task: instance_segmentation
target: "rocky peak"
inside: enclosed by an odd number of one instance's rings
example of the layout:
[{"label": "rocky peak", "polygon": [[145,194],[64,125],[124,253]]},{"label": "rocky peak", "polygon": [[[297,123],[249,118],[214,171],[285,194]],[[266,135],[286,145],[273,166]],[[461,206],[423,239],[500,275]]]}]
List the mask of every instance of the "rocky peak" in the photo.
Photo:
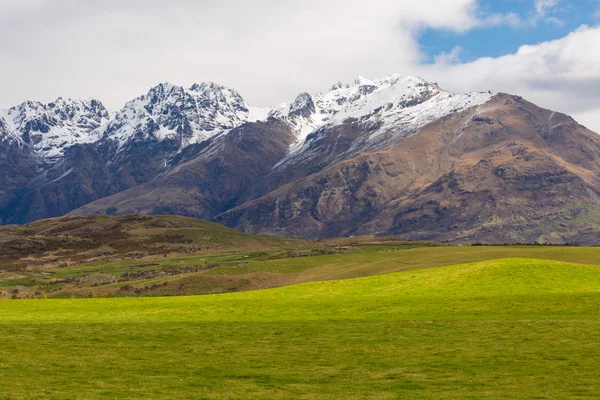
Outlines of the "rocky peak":
[{"label": "rocky peak", "polygon": [[76,99],[64,99],[60,96],[56,101],[48,104],[47,108],[52,111],[61,121],[74,121],[83,128],[95,129],[110,118],[110,114],[100,101],[93,99],[78,100]]},{"label": "rocky peak", "polygon": [[56,101],[46,104],[40,102],[28,101],[7,110],[0,110],[0,116],[3,120],[4,129],[10,132],[13,137],[17,137],[24,143],[28,144],[33,151],[45,160],[50,161],[62,157],[65,149],[76,144],[91,143],[98,140],[98,135],[92,134],[94,130],[106,123],[110,117],[109,113],[100,101],[92,99],[83,100],[58,98]]},{"label": "rocky peak", "polygon": [[0,117],[0,142],[5,142],[12,143],[16,142],[21,144],[23,143],[21,139],[13,132],[9,129],[8,125],[3,117]]},{"label": "rocky peak", "polygon": [[227,87],[210,82],[205,82],[207,83],[195,84],[188,90],[197,94],[200,101],[200,105],[205,108],[228,110],[235,112],[249,112],[248,106],[240,94],[236,91]]},{"label": "rocky peak", "polygon": [[316,110],[315,104],[311,95],[305,92],[299,95],[290,107],[289,115],[293,117],[296,116],[301,116],[305,118],[309,118]]},{"label": "rocky peak", "polygon": [[120,148],[131,140],[150,139],[159,141],[168,140],[177,140],[181,149],[190,144],[198,143],[218,134],[234,128],[248,121],[250,117],[250,109],[239,93],[232,89],[210,82],[191,85],[189,89],[167,83],[160,84],[150,89],[148,93],[126,104],[124,108],[117,113],[105,130],[104,137],[118,142]]},{"label": "rocky peak", "polygon": [[342,89],[345,88],[349,88],[349,85],[345,84],[342,83],[342,82],[338,82],[331,87],[330,90],[331,91]]}]

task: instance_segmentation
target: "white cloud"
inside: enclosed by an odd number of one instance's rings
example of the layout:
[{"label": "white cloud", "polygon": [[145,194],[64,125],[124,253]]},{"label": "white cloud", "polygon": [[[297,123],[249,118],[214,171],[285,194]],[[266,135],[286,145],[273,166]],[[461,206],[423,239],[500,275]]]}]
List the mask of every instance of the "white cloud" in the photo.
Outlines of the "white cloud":
[{"label": "white cloud", "polygon": [[561,0],[534,0],[534,6],[536,14],[529,20],[530,24],[535,26],[537,24],[541,21],[559,26],[563,26],[564,22],[559,18],[550,14],[556,10]]},{"label": "white cloud", "polygon": [[456,91],[487,90],[507,92],[520,95],[544,107],[578,116],[584,116],[590,129],[600,132],[600,119],[592,117],[600,114],[600,47],[593,45],[600,42],[600,27],[583,26],[562,39],[529,46],[523,46],[514,54],[496,58],[483,58],[469,63],[454,65],[441,64],[430,66],[424,75],[438,80],[441,85]]},{"label": "white cloud", "polygon": [[534,3],[535,9],[537,14],[541,15],[545,15],[548,11],[557,6],[560,1],[561,0],[535,0]]},{"label": "white cloud", "polygon": [[508,13],[497,13],[484,16],[480,19],[480,26],[485,27],[490,27],[494,26],[507,25],[514,29],[515,28],[521,28],[525,23],[520,15],[516,13],[510,12]]},{"label": "white cloud", "polygon": [[434,61],[436,65],[447,65],[458,64],[460,61],[460,56],[463,50],[460,46],[456,46],[449,52],[443,52],[434,57]]},{"label": "white cloud", "polygon": [[112,0],[80,2],[69,0],[47,0],[35,9],[19,10],[6,15],[0,14],[0,50],[3,73],[0,77],[0,108],[30,98],[50,100],[60,95],[76,97],[97,96],[114,108],[119,107],[127,100],[144,92],[152,85],[166,80],[185,85],[197,81],[211,80],[235,87],[252,103],[266,105],[293,98],[299,91],[320,90],[339,80],[351,79],[359,73],[374,76],[408,70],[423,57],[414,38],[417,32],[427,27],[462,32],[478,25],[477,0],[422,0],[415,2],[388,0],[371,0],[367,6],[362,0],[306,0],[302,2],[287,0],[171,0]]},{"label": "white cloud", "polygon": [[49,0],[0,0],[0,15],[4,14],[9,16],[11,13],[18,12],[27,11],[38,7],[43,4]]}]

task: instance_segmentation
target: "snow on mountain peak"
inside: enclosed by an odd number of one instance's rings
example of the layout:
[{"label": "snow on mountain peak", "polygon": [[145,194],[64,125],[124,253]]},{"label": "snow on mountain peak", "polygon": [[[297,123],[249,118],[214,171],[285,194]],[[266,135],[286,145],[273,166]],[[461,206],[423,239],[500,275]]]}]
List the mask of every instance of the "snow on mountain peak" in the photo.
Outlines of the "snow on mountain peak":
[{"label": "snow on mountain peak", "polygon": [[374,82],[364,77],[359,75],[354,81],[354,85],[358,86],[367,85],[373,85],[374,83]]},{"label": "snow on mountain peak", "polygon": [[23,144],[29,146],[32,150],[43,158],[50,161],[59,158],[63,155],[66,148],[78,144],[96,142],[99,138],[93,131],[108,121],[110,117],[109,113],[99,100],[91,99],[83,100],[58,98],[56,101],[46,104],[40,102],[26,101],[19,105],[6,110],[0,110],[0,120],[4,120],[4,128],[13,138],[17,138]]},{"label": "snow on mountain peak", "polygon": [[369,143],[377,143],[388,137],[408,134],[424,124],[451,113],[488,101],[490,94],[475,94],[455,95],[440,89],[437,85],[416,77],[405,77],[395,74],[384,78],[370,79],[360,76],[349,83],[335,83],[328,92],[314,94],[302,93],[291,103],[285,103],[269,109],[250,107],[237,91],[212,82],[195,83],[188,88],[167,83],[158,84],[143,95],[129,102],[112,117],[102,103],[94,99],[78,100],[59,98],[50,104],[28,101],[7,110],[0,110],[0,140],[10,140],[29,147],[45,159],[52,161],[62,157],[66,148],[76,144],[93,143],[103,139],[115,141],[119,150],[132,141],[146,140],[157,141],[171,140],[181,149],[227,132],[245,123],[275,117],[286,121],[297,136],[297,142],[290,150],[290,156],[304,148],[310,134],[327,125],[336,125],[357,119],[378,128],[369,130]]},{"label": "snow on mountain peak", "polygon": [[288,115],[293,116],[308,118],[316,111],[315,105],[312,96],[305,92],[300,94],[292,104],[291,104]]},{"label": "snow on mountain peak", "polygon": [[285,103],[272,109],[271,115],[286,120],[295,132],[299,142],[303,141],[307,135],[325,124],[361,114],[365,115],[371,113],[375,105],[380,106],[381,98],[389,102],[398,102],[397,106],[409,106],[425,100],[442,91],[436,85],[431,84],[420,78],[410,77],[402,78],[397,73],[388,77],[372,80],[359,76],[350,85],[339,82],[333,85],[327,93],[318,93],[311,97],[308,93],[301,93],[293,104]]},{"label": "snow on mountain peak", "polygon": [[105,137],[116,140],[121,147],[130,140],[138,138],[153,138],[159,141],[167,139],[178,139],[182,148],[190,144],[197,143],[236,127],[255,118],[260,119],[265,117],[268,112],[250,108],[237,91],[211,82],[192,85],[188,90],[181,86],[164,83],[151,88],[147,94],[139,97],[127,103],[123,109],[117,113],[104,131]]},{"label": "snow on mountain peak", "polygon": [[436,85],[421,78],[409,76],[405,77],[396,74],[386,77],[372,80],[359,76],[350,84],[337,83],[327,92],[314,95],[315,111],[308,115],[300,115],[291,112],[292,108],[287,104],[274,109],[273,115],[283,117],[296,133],[298,140],[290,149],[289,154],[279,165],[283,164],[298,156],[308,148],[307,138],[316,136],[310,135],[323,127],[343,124],[349,121],[358,121],[368,127],[368,134],[356,141],[349,153],[382,147],[397,139],[417,132],[420,127],[452,113],[485,103],[492,97],[491,93],[454,94],[443,90]]}]

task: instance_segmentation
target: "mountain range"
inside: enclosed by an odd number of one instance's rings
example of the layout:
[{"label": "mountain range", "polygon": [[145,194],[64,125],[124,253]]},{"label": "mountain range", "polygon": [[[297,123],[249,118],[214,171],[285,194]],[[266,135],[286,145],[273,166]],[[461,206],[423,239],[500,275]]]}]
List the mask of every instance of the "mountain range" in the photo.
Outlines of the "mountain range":
[{"label": "mountain range", "polygon": [[529,242],[600,244],[600,136],[574,121],[571,117],[539,107],[515,95],[486,92],[454,94],[420,78],[394,75],[373,81],[360,76],[350,84],[338,83],[325,93],[300,93],[294,101],[268,108],[250,107],[237,91],[214,83],[195,84],[188,88],[165,83],[157,85],[116,112],[109,112],[99,100],[60,99],[48,104],[29,101],[0,112],[0,224],[12,224],[65,215],[177,214],[215,221],[242,231],[317,239],[339,236],[380,235],[439,241],[501,243]]}]

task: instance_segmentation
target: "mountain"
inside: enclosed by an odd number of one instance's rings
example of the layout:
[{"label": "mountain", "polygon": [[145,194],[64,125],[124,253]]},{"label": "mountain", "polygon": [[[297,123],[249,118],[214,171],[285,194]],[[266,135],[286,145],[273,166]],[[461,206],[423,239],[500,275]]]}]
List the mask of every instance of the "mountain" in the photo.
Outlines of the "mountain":
[{"label": "mountain", "polygon": [[85,100],[79,100],[58,98],[55,102],[45,104],[38,102],[28,101],[7,110],[0,110],[0,134],[4,137],[28,146],[35,154],[47,161],[53,161],[63,156],[66,149],[77,144],[96,142],[100,138],[99,133],[95,130],[108,121],[111,116],[101,102],[93,99]]},{"label": "mountain", "polygon": [[[23,154],[29,165],[16,174],[16,181],[0,201],[0,223],[20,223],[64,215],[70,211],[96,200],[148,182],[166,169],[171,159],[192,144],[198,143],[252,120],[264,118],[268,111],[249,107],[236,91],[212,83],[193,84],[189,89],[169,84],[160,84],[125,105],[123,109],[111,116],[98,100],[59,100],[46,105],[34,102],[27,102],[0,113],[0,138]],[[14,150],[5,150],[2,154],[13,154]]]},{"label": "mountain", "polygon": [[213,83],[194,84],[189,88],[161,83],[111,115],[98,101],[59,100],[49,105],[30,102],[0,113],[0,146],[6,171],[0,178],[5,188],[0,194],[0,222],[18,223],[67,214],[78,216],[101,214],[178,214],[216,221],[243,231],[318,239],[336,236],[365,235],[389,235],[415,239],[466,242],[535,242],[600,244],[600,137],[565,115],[540,108],[515,95],[487,93],[454,94],[420,78],[393,76],[375,80],[359,77],[350,84],[337,83],[324,93],[300,93],[295,100],[267,109],[250,107],[236,91]]},{"label": "mountain", "polygon": [[146,94],[126,104],[124,108],[116,114],[104,130],[104,136],[118,143],[118,147],[122,148],[132,141],[173,141],[182,149],[191,144],[198,143],[248,122],[266,118],[266,110],[250,107],[236,91],[213,83],[194,84],[189,89],[165,83],[153,88]]},{"label": "mountain", "polygon": [[[564,115],[544,110],[517,97],[506,95],[496,95],[482,105],[449,115],[423,127],[414,134],[399,140],[392,146],[354,156],[339,162],[328,163],[298,179],[298,174],[286,183],[258,198],[248,201],[217,217],[218,221],[248,232],[263,232],[315,238],[349,235],[397,235],[408,238],[471,242],[511,243],[540,241],[554,243],[571,242],[597,244],[600,240],[600,137]],[[345,132],[353,132],[351,125]]]}]

